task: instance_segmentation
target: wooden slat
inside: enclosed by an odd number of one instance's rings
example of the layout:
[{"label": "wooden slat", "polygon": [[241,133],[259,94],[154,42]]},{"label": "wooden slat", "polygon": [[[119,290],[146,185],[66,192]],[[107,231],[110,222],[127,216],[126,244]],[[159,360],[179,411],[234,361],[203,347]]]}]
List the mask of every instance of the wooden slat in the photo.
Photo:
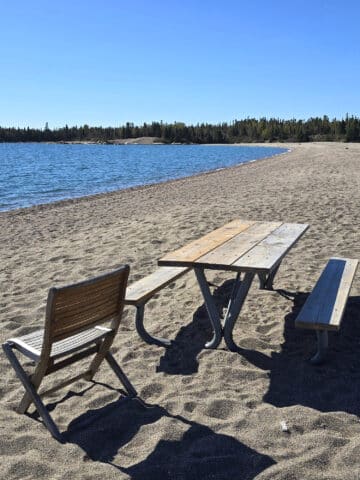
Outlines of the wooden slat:
[{"label": "wooden slat", "polygon": [[160,290],[168,285],[189,271],[189,268],[183,267],[161,267],[151,274],[139,280],[127,287],[125,299],[125,304],[134,305],[139,305],[144,303]]},{"label": "wooden slat", "polygon": [[314,288],[304,305],[295,322],[296,327],[327,330],[339,330],[346,304],[347,299],[349,295],[352,283],[358,264],[358,260],[341,258],[331,258],[326,266]]},{"label": "wooden slat", "polygon": [[200,257],[206,254],[215,248],[221,245],[232,238],[236,235],[244,231],[256,222],[249,221],[235,220],[219,228],[200,238],[173,252],[169,253],[159,260],[158,264],[165,266],[192,266],[192,263]]},{"label": "wooden slat", "polygon": [[54,338],[62,335],[66,332],[70,333],[86,326],[87,324],[92,325],[95,323],[102,323],[116,316],[119,312],[119,304],[112,299],[108,299],[100,305],[90,305],[89,307],[85,307],[79,310],[75,310],[73,313],[69,312],[65,315],[55,315],[53,325],[53,332]]},{"label": "wooden slat", "polygon": [[268,272],[276,266],[286,254],[292,246],[302,235],[307,229],[309,225],[303,224],[292,224],[284,223],[244,255],[234,262],[233,267],[241,270],[262,271]]},{"label": "wooden slat", "polygon": [[262,222],[260,223],[256,223],[247,229],[205,255],[199,258],[195,262],[196,266],[201,266],[207,268],[220,268],[226,270],[231,270],[233,263],[281,225],[281,222]]},{"label": "wooden slat", "polygon": [[119,285],[116,285],[113,289],[109,289],[101,293],[97,292],[92,295],[87,296],[83,295],[77,299],[75,298],[71,299],[67,304],[63,300],[61,303],[56,300],[55,309],[54,307],[56,318],[58,319],[65,318],[68,316],[74,316],[78,312],[84,312],[91,309],[100,309],[102,305],[109,302],[113,302],[114,308],[119,302],[120,292]]},{"label": "wooden slat", "polygon": [[63,287],[53,289],[56,290],[57,302],[60,306],[62,302],[66,305],[70,302],[79,302],[83,298],[90,297],[96,295],[106,295],[106,291],[111,291],[115,289],[120,289],[122,279],[119,275],[116,277],[111,277],[108,279],[103,279],[97,283],[93,282],[88,284],[85,282]]}]

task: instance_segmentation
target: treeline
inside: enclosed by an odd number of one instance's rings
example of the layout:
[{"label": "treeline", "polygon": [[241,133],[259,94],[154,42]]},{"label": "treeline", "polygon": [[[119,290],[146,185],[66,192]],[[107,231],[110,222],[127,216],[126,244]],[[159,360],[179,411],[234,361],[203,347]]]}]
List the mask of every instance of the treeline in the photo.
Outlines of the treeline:
[{"label": "treeline", "polygon": [[168,123],[159,122],[145,123],[141,126],[137,126],[129,122],[119,127],[91,127],[87,125],[52,129],[46,124],[44,129],[22,128],[8,128],[0,127],[0,142],[86,142],[112,143],[119,140],[142,137],[155,137],[165,143],[188,143],[201,144],[206,143],[265,142],[290,142],[333,141],[360,142],[360,119],[354,116],[348,116],[344,119],[339,120],[335,119],[331,120],[326,116],[302,120],[284,120],[269,118],[236,120],[230,123],[186,125],[180,122]]}]

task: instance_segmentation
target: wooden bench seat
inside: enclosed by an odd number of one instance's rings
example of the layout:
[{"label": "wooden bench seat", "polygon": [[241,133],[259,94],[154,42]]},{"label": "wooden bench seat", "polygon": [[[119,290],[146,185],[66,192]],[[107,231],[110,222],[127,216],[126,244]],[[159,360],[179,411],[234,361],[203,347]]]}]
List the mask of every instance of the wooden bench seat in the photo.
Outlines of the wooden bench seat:
[{"label": "wooden bench seat", "polygon": [[146,342],[150,344],[154,344],[164,346],[168,346],[172,343],[168,340],[151,336],[145,329],[143,324],[144,320],[144,308],[146,303],[158,292],[179,278],[190,270],[190,268],[184,267],[161,267],[149,275],[135,282],[127,287],[125,298],[125,305],[132,305],[136,307],[136,328],[141,338]]},{"label": "wooden bench seat", "polygon": [[296,327],[316,330],[318,339],[318,350],[315,356],[310,361],[316,365],[324,360],[328,343],[327,331],[339,330],[347,301],[358,264],[358,260],[354,259],[340,258],[331,258],[328,262],[313,290],[307,299],[295,322]]}]

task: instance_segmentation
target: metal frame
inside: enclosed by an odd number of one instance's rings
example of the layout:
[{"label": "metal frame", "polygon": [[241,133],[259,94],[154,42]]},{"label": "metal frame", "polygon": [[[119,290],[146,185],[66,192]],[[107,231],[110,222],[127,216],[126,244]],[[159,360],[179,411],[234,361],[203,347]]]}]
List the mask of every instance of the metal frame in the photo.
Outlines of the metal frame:
[{"label": "metal frame", "polygon": [[150,335],[148,331],[144,328],[144,312],[146,301],[140,305],[136,305],[136,316],[135,321],[136,329],[139,335],[145,342],[149,344],[153,344],[166,347],[170,346],[172,342],[169,340],[163,338],[157,337]]},{"label": "metal frame", "polygon": [[271,272],[267,274],[264,272],[259,272],[258,274],[260,285],[260,289],[263,290],[273,290],[273,282],[276,275],[280,267],[281,263],[281,261],[270,271]]},{"label": "metal frame", "polygon": [[238,348],[233,339],[232,333],[237,319],[239,316],[242,308],[245,301],[253,280],[255,276],[255,272],[246,272],[243,281],[240,280],[240,276],[238,275],[235,281],[235,286],[234,290],[233,295],[230,299],[228,309],[225,317],[224,324],[224,339],[226,344],[231,351],[236,351]]},{"label": "metal frame", "polygon": [[205,304],[213,330],[213,338],[205,344],[206,348],[214,349],[218,347],[223,337],[227,346],[232,351],[236,351],[238,348],[233,339],[232,333],[237,319],[240,313],[255,275],[255,272],[246,272],[242,281],[241,278],[241,272],[237,273],[233,289],[229,301],[225,317],[222,325],[220,316],[218,312],[204,272],[204,268],[200,267],[195,267],[194,269],[197,280],[204,299]]},{"label": "metal frame", "polygon": [[[206,348],[214,349],[218,347],[223,337],[229,349],[234,351],[238,348],[234,342],[232,337],[232,333],[236,320],[240,313],[255,275],[255,272],[245,272],[243,281],[241,281],[241,272],[237,273],[232,293],[230,297],[225,318],[222,326],[220,317],[218,313],[204,272],[205,268],[195,266],[194,270],[205,304],[213,330],[213,336],[211,340],[205,344]],[[170,347],[173,341],[151,335],[146,329],[144,325],[144,319],[145,305],[152,298],[148,298],[143,303],[136,305],[136,312],[135,323],[137,332],[143,341],[151,345],[156,345],[164,347]],[[260,289],[273,290],[273,282],[281,263],[280,261],[270,273],[262,272],[257,273],[260,283]]]},{"label": "metal frame", "polygon": [[324,330],[318,330],[316,331],[317,341],[317,351],[315,355],[310,359],[310,363],[313,365],[319,365],[325,361],[327,355],[328,343],[328,331]]}]

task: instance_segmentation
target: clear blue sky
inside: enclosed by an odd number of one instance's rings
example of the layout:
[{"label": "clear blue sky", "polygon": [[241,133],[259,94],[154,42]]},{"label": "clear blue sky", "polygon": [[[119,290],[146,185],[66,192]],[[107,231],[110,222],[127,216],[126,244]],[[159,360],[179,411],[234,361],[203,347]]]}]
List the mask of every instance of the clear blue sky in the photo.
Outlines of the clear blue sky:
[{"label": "clear blue sky", "polygon": [[150,0],[64,0],[60,2],[48,0],[0,0],[0,126],[43,127],[47,121],[50,128],[67,125],[88,125],[118,126],[128,121],[138,124],[154,121],[195,123],[200,122],[216,123],[249,117],[306,118],[313,116],[343,117],[347,114],[360,116],[360,0],[354,0],[184,0],[178,1]]}]

